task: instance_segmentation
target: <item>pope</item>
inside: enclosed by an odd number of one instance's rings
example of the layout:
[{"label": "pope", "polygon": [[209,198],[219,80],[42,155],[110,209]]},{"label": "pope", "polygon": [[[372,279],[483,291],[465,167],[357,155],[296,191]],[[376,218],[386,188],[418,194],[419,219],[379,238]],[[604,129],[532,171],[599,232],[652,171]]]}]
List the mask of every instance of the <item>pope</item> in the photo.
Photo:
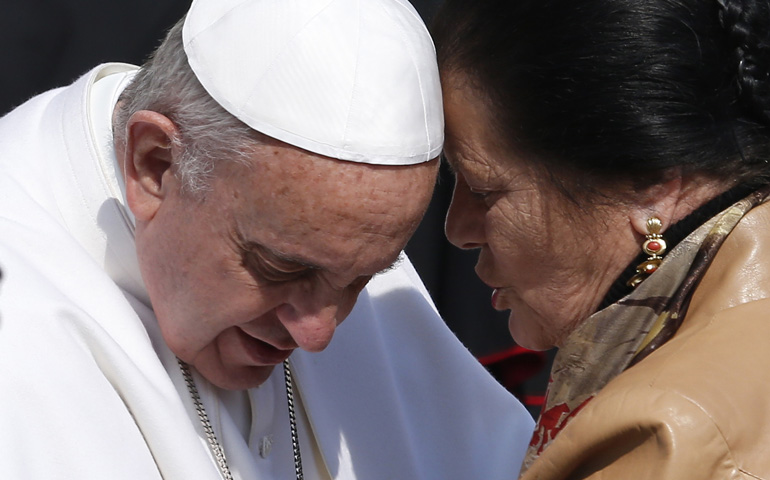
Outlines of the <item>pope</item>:
[{"label": "pope", "polygon": [[38,95],[0,120],[0,269],[0,478],[237,479],[503,479],[520,464],[533,423],[524,409],[488,375],[444,325],[402,250],[428,207],[443,141],[441,96],[433,45],[416,11],[404,0],[197,0],[145,65],[101,64],[69,86]]}]

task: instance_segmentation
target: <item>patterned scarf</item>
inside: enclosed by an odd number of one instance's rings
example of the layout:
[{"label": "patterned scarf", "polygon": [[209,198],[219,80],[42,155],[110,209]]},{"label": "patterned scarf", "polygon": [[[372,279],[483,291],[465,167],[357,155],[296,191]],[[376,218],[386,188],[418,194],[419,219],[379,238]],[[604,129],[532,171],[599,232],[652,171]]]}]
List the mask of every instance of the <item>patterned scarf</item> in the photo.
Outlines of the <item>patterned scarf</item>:
[{"label": "patterned scarf", "polygon": [[661,346],[675,334],[686,314],[692,294],[725,239],[747,212],[770,197],[770,186],[764,186],[707,221],[683,240],[665,256],[659,269],[627,296],[590,316],[572,332],[555,358],[545,402],[526,456],[523,470],[527,469],[571,419],[610,381],[628,368],[634,365]]}]

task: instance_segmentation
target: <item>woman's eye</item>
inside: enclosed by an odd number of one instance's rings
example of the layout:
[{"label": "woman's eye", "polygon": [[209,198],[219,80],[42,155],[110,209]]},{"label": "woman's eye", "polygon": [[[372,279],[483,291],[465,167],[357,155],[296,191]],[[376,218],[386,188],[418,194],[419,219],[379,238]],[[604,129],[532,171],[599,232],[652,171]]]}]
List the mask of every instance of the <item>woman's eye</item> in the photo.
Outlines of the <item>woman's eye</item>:
[{"label": "woman's eye", "polygon": [[476,197],[481,199],[485,199],[489,197],[493,192],[488,190],[483,190],[470,187],[469,188],[470,192]]}]

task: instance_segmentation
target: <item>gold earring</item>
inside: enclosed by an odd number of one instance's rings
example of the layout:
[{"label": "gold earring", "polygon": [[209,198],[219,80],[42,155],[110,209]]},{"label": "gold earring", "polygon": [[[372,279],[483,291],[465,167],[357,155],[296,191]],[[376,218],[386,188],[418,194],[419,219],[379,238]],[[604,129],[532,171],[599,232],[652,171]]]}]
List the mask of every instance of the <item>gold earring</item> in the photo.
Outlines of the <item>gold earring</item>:
[{"label": "gold earring", "polygon": [[657,270],[662,260],[662,255],[665,253],[667,246],[660,233],[662,223],[657,217],[651,217],[646,221],[647,230],[646,241],[642,244],[642,249],[645,254],[650,255],[647,259],[636,267],[636,273],[627,283],[628,286],[634,288],[650,275]]}]

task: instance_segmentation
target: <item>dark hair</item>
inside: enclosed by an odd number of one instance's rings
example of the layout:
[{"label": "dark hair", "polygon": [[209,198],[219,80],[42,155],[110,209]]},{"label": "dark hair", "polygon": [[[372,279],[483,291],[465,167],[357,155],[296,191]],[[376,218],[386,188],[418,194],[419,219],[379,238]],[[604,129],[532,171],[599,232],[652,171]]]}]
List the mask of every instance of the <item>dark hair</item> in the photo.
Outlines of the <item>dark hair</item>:
[{"label": "dark hair", "polygon": [[642,187],[657,182],[670,167],[681,166],[687,171],[740,181],[766,182],[770,174],[770,78],[770,0],[447,0],[436,16],[433,27],[440,69],[447,78],[465,78],[488,102],[497,134],[512,148],[534,155],[556,177],[564,168],[585,173],[576,181],[563,182],[572,187],[598,186],[609,179],[621,177],[637,180]]}]

